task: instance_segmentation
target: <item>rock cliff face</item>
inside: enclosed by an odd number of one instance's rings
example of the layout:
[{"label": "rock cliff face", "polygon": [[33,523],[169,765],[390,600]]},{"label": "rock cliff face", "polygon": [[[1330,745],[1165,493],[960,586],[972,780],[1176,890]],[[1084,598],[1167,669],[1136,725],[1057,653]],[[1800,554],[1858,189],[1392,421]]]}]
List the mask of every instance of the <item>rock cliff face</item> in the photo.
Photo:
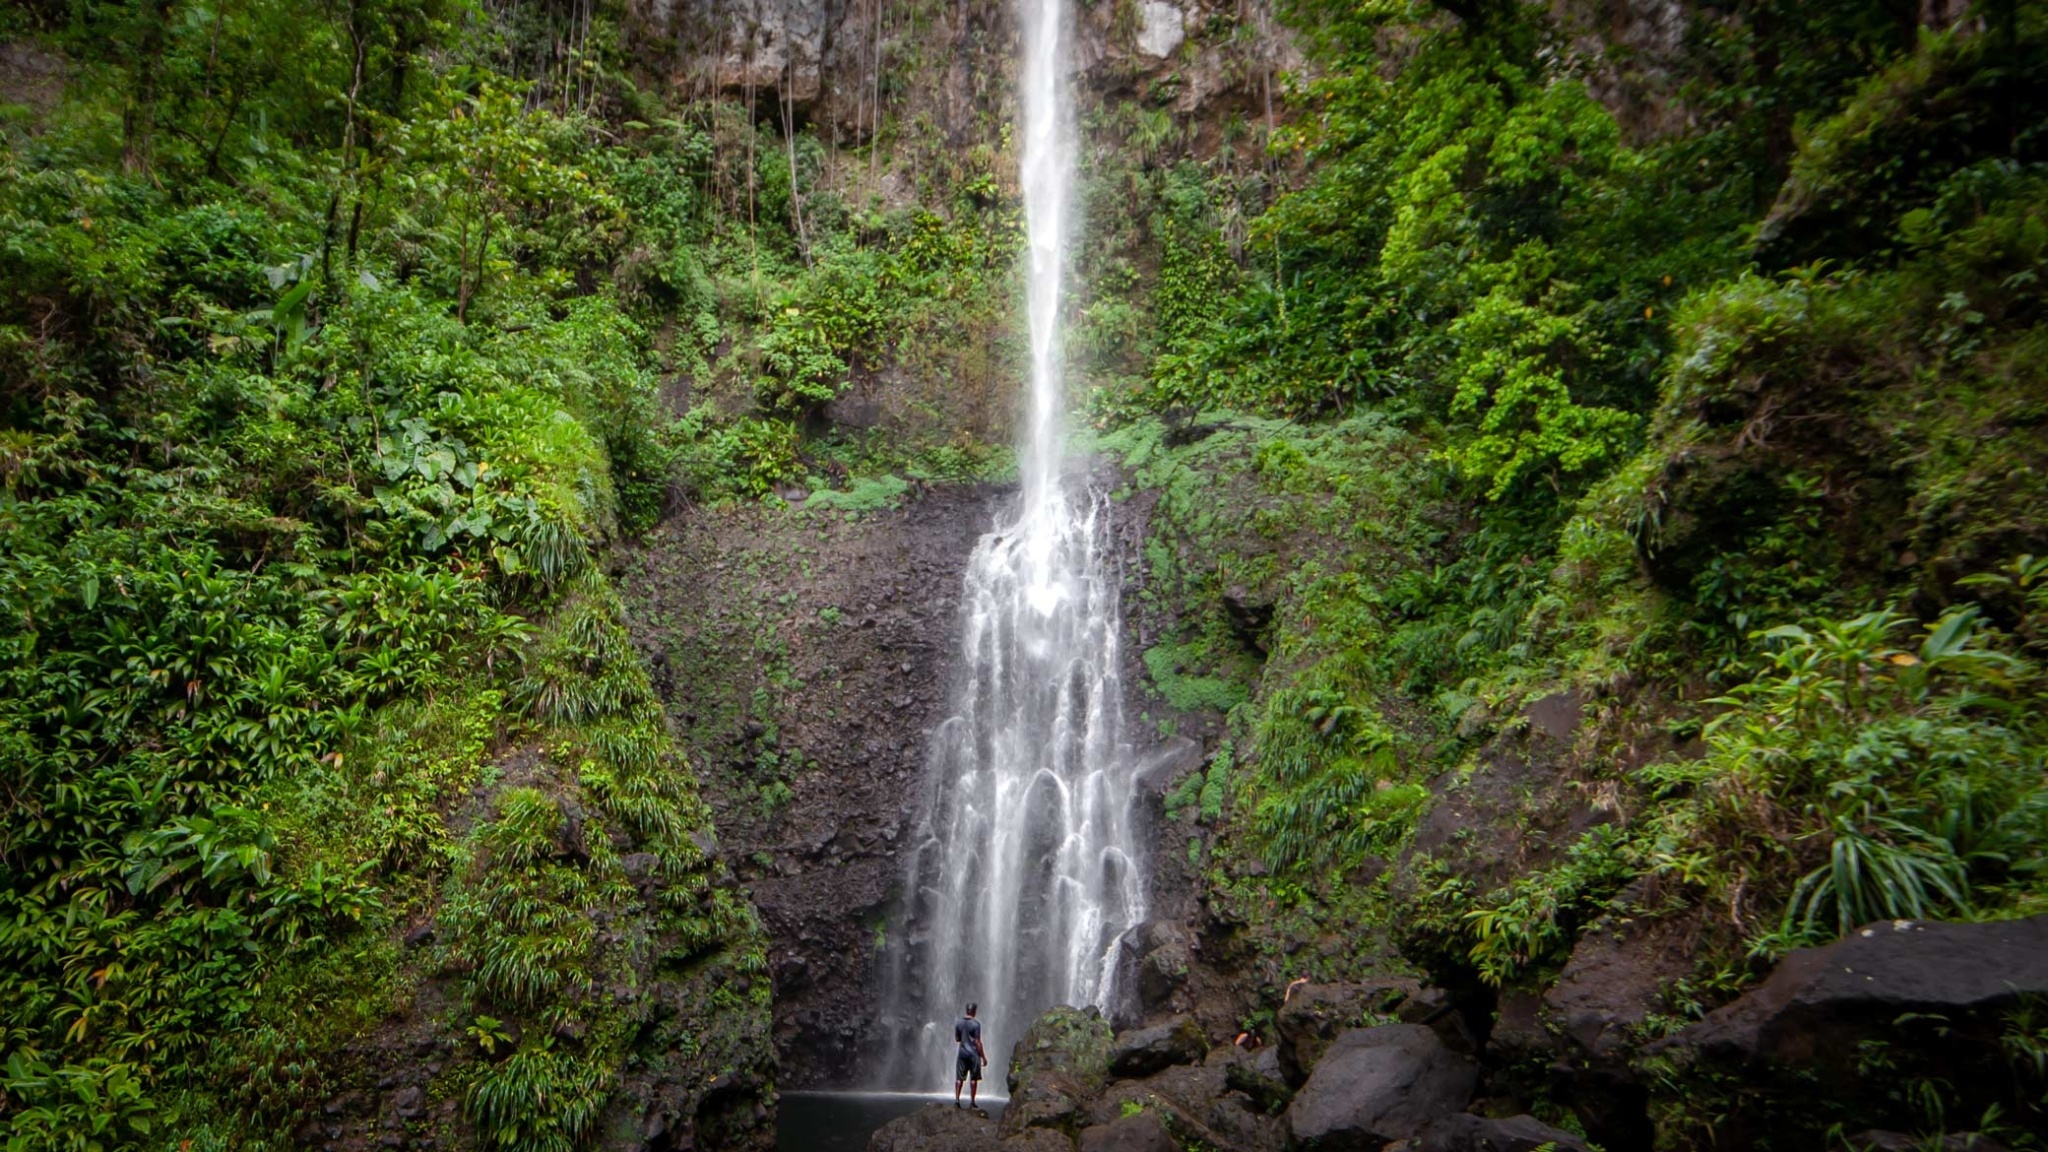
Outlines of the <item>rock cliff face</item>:
[{"label": "rock cliff face", "polygon": [[[866,142],[881,131],[891,167],[904,160],[906,147],[891,129],[915,123],[923,143],[955,148],[971,144],[1002,145],[1012,122],[1018,33],[1013,3],[1002,0],[939,4],[910,0],[634,0],[628,23],[639,60],[690,97],[751,101],[761,117],[788,115],[837,146]],[[1230,113],[1277,114],[1276,77],[1302,71],[1306,61],[1265,3],[1181,3],[1149,0],[1138,4],[1078,5],[1074,48],[1083,102],[1143,95],[1151,105],[1219,124]]]},{"label": "rock cliff face", "polygon": [[624,581],[636,633],[716,812],[722,850],[768,923],[775,988],[775,1034],[784,1087],[852,1084],[874,1008],[874,961],[901,873],[899,841],[920,795],[927,733],[945,715],[947,672],[956,644],[958,591],[969,553],[994,518],[1002,492],[970,486],[922,493],[900,508],[859,515],[751,508],[690,512],[670,521],[626,559]]},{"label": "rock cliff face", "polygon": [[[913,492],[900,507],[853,514],[759,507],[681,512],[620,560],[632,628],[715,812],[721,853],[761,911],[772,938],[775,1038],[784,1088],[857,1085],[875,1037],[880,946],[902,881],[902,841],[922,796],[929,733],[946,715],[959,631],[958,597],[969,554],[999,516],[1009,490],[990,486],[950,486]],[[1158,995],[1134,1009],[1191,1009],[1208,1034],[1231,1030],[1241,1006],[1200,963],[1200,944],[1174,925],[1195,914],[1194,876],[1177,864],[1178,840],[1147,845],[1156,861],[1151,904],[1167,918],[1132,942],[1132,963]],[[1158,711],[1132,713],[1142,781],[1139,818],[1153,840],[1178,835],[1159,817],[1162,787],[1197,745],[1147,732]],[[1116,505],[1112,542],[1131,580],[1125,609],[1134,616],[1142,586],[1145,503]],[[1128,642],[1127,684],[1141,681],[1140,643]],[[1025,1022],[1003,1022],[1009,1037]]]}]

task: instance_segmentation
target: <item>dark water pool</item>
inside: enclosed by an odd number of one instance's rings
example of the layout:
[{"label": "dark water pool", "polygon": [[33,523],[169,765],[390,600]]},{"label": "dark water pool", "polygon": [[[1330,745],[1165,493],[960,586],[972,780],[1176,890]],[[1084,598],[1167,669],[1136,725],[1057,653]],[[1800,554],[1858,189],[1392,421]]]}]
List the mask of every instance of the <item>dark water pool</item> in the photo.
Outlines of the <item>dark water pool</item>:
[{"label": "dark water pool", "polygon": [[[870,1092],[788,1092],[781,1094],[778,1105],[777,1152],[865,1152],[871,1134],[887,1122],[935,1101],[951,1102],[951,1096]],[[982,1094],[979,1105],[993,1118],[1000,1118],[1005,1101]]]}]

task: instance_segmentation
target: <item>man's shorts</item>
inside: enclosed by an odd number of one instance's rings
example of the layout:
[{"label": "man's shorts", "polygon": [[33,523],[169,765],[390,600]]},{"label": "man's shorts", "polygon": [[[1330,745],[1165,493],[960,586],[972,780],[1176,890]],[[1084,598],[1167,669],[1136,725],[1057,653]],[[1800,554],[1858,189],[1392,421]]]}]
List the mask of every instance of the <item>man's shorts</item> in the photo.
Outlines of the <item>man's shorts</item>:
[{"label": "man's shorts", "polygon": [[956,1055],[956,1082],[971,1079],[977,1082],[981,1079],[981,1061],[976,1057],[965,1052],[961,1052]]}]

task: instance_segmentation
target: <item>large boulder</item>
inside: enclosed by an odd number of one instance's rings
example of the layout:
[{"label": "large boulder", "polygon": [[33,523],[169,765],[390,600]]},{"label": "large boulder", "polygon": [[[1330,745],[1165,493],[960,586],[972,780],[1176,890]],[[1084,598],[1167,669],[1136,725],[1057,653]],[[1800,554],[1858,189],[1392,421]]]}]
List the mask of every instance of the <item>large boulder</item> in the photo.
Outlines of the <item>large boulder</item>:
[{"label": "large boulder", "polygon": [[1138,1111],[1155,1114],[1171,1135],[1191,1148],[1227,1149],[1231,1152],[1279,1152],[1285,1143],[1280,1121],[1231,1084],[1231,1070],[1254,1055],[1228,1046],[1218,1046],[1199,1063],[1175,1064],[1143,1079],[1116,1079],[1088,1105],[1084,1124],[1105,1128]]},{"label": "large boulder", "polygon": [[868,1152],[981,1152],[996,1141],[996,1124],[979,1111],[956,1108],[950,1104],[934,1103],[895,1119],[875,1131],[869,1139]]},{"label": "large boulder", "polygon": [[1696,961],[1696,923],[1686,919],[1626,920],[1610,917],[1594,925],[1579,939],[1556,983],[1542,996],[1543,1019],[1585,1057],[1597,1061],[1622,1059],[1649,1015],[1663,1010],[1663,991],[1670,983],[1690,973]]},{"label": "large boulder", "polygon": [[[1989,923],[1879,922],[1824,947],[1793,952],[1759,987],[1645,1051],[1686,1094],[1724,1116],[1713,1132],[1717,1149],[1817,1145],[1831,1128],[1911,1130],[1925,1121],[1901,1086],[1923,1079],[1942,1080],[1950,1116],[1979,1116],[1994,1108],[2018,1128],[2048,1125],[2037,1095],[2015,1081],[2003,1040],[2013,1016],[2029,999],[2048,994],[2048,916]],[[1726,1086],[1741,1083],[1739,1096]]]},{"label": "large boulder", "polygon": [[1439,1119],[1428,1125],[1414,1143],[1414,1152],[1539,1152],[1590,1152],[1589,1144],[1573,1134],[1544,1124],[1530,1116],[1524,1115],[1501,1119],[1488,1118],[1465,1113],[1457,1113]]},{"label": "large boulder", "polygon": [[1079,1145],[1081,1152],[1178,1152],[1178,1147],[1158,1114],[1152,1111],[1141,1111],[1132,1115],[1124,1116],[1109,1124],[1085,1129],[1081,1135]]},{"label": "large boulder", "polygon": [[1277,1048],[1266,1047],[1251,1051],[1233,1049],[1225,1062],[1225,1082],[1227,1088],[1243,1095],[1251,1109],[1264,1114],[1278,1114],[1293,1098],[1294,1090],[1287,1080],[1281,1066]]},{"label": "large boulder", "polygon": [[[1641,1042],[1645,1023],[1665,1008],[1664,989],[1694,969],[1699,923],[1693,918],[1613,915],[1601,918],[1580,937],[1556,982],[1542,996],[1533,1033],[1524,1019],[1509,1016],[1526,1010],[1526,1002],[1504,997],[1489,1056],[1526,1073],[1532,1062],[1548,1066],[1543,1073],[1552,1102],[1569,1105],[1595,1141],[1609,1148],[1646,1147],[1654,1141],[1649,1090],[1630,1062]],[[1630,908],[1655,905],[1656,892],[1643,883],[1624,894],[1623,903]]]},{"label": "large boulder", "polygon": [[1133,935],[1130,946],[1135,969],[1135,984],[1139,1005],[1148,1012],[1168,1008],[1186,984],[1189,976],[1192,954],[1184,929],[1170,921],[1152,921],[1141,925]]},{"label": "large boulder", "polygon": [[1109,1077],[1110,1026],[1094,1008],[1079,1009],[1063,1006],[1049,1010],[1031,1025],[1013,1049],[1007,1077],[1010,1099],[1002,1118],[1001,1131],[1006,1137],[1033,1128],[1050,1128],[1070,1132],[1079,1126],[1085,1102],[1102,1091]]},{"label": "large boulder", "polygon": [[1076,1152],[1073,1140],[1061,1131],[1045,1128],[1030,1128],[1004,1138],[996,1146],[999,1152]]},{"label": "large boulder", "polygon": [[2048,993],[2048,915],[2021,920],[1981,923],[1894,921],[1867,926],[1825,947],[1795,951],[1781,962],[1764,984],[1684,1030],[1666,1046],[1688,1049],[1710,1058],[1783,1065],[1834,1066],[1858,1061],[1858,1043],[1895,1036],[1900,1017],[1938,1015],[1946,1033],[2015,1006],[2021,997]]},{"label": "large boulder", "polygon": [[1389,977],[1366,983],[1307,984],[1292,988],[1275,1020],[1280,1065],[1290,1084],[1303,1084],[1317,1060],[1341,1032],[1363,1026],[1398,1021],[1418,1023],[1444,1004],[1442,994],[1403,977]]},{"label": "large boulder", "polygon": [[1342,1032],[1317,1062],[1309,1078],[1287,1109],[1286,1120],[1293,1141],[1326,1152],[1376,1152],[1384,1144],[1417,1136],[1433,1121],[1463,1110],[1478,1082],[1479,1068],[1471,1058],[1448,1048],[1430,1028],[1414,1024],[1397,1024]]},{"label": "large boulder", "polygon": [[1557,1060],[1560,1050],[1557,1038],[1546,1027],[1544,1021],[1544,1001],[1537,993],[1526,989],[1503,991],[1498,998],[1494,1022],[1487,1040],[1487,1055],[1491,1063],[1546,1068]]},{"label": "large boulder", "polygon": [[1115,1036],[1109,1051],[1109,1071],[1112,1076],[1126,1078],[1144,1077],[1178,1064],[1201,1063],[1208,1050],[1207,1038],[1191,1017],[1180,1016],[1150,1027],[1130,1030]]}]

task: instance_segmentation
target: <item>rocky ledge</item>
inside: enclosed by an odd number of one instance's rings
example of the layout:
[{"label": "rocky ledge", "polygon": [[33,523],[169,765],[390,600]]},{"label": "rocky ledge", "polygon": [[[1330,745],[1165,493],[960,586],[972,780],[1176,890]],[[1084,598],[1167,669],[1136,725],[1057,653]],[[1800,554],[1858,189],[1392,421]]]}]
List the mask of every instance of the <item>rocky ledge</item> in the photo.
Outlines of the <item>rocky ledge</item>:
[{"label": "rocky ledge", "polygon": [[[1528,1152],[1547,1144],[1562,1152],[1588,1148],[1579,1138],[1527,1116],[1487,1117],[1466,1112],[1480,1081],[1480,1065],[1427,1025],[1408,1022],[1327,1030],[1318,1014],[1300,1013],[1281,1029],[1296,1051],[1312,1052],[1303,1082],[1292,1083],[1279,1049],[1210,1045],[1185,1015],[1116,1034],[1096,1012],[1062,1007],[1041,1016],[1017,1044],[1011,1060],[1010,1105],[997,1123],[940,1105],[899,1119],[874,1134],[869,1152],[980,1152],[991,1147],[1007,1152],[1180,1152],[1198,1148],[1275,1152],[1296,1147],[1348,1151],[1395,1146],[1407,1152]],[[1342,990],[1318,989],[1324,1000],[1345,998]],[[1320,1048],[1305,1032],[1332,1032]]]},{"label": "rocky ledge", "polygon": [[[2007,1052],[2032,1006],[2048,995],[2048,915],[2024,920],[1971,924],[1896,921],[1870,925],[1827,947],[1792,953],[1762,984],[1684,1029],[1648,1045],[1601,1046],[1599,1057],[1571,1033],[1569,1013],[1526,1028],[1505,1019],[1478,1029],[1445,992],[1407,979],[1294,987],[1275,1021],[1271,1046],[1246,1048],[1209,1034],[1188,1014],[1158,1016],[1120,1032],[1091,1009],[1056,1008],[1035,1022],[1013,1049],[1008,1107],[999,1121],[939,1108],[899,1119],[875,1134],[869,1152],[1195,1152],[1521,1152],[1662,1147],[1696,1128],[1687,1114],[1716,1109],[1713,1152],[1770,1147],[1937,1148],[1997,1152],[2005,1146],[1991,1133],[1927,1133],[1899,1086],[1941,1074],[1977,1109],[1966,1117],[1999,1116],[2010,1080]],[[1645,1137],[1591,1140],[1562,1111],[1541,1120],[1522,1109],[1584,1092],[1589,1076],[1642,1088]],[[1554,1055],[1548,1085],[1535,1093],[1522,1077],[1531,1048],[1548,1042]]]}]

